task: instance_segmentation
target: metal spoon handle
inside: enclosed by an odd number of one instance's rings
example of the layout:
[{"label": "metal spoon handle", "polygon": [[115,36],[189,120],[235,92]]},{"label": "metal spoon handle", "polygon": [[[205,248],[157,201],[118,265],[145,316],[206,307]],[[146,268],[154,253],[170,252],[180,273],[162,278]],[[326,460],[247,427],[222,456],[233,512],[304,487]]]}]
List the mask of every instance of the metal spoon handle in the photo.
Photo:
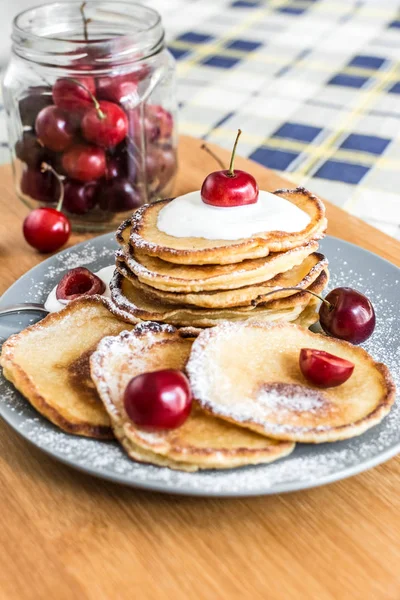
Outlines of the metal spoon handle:
[{"label": "metal spoon handle", "polygon": [[14,304],[0,308],[0,316],[7,314],[10,314],[18,312],[26,311],[43,312],[48,313],[48,311],[43,304],[35,303],[22,303],[18,304]]}]

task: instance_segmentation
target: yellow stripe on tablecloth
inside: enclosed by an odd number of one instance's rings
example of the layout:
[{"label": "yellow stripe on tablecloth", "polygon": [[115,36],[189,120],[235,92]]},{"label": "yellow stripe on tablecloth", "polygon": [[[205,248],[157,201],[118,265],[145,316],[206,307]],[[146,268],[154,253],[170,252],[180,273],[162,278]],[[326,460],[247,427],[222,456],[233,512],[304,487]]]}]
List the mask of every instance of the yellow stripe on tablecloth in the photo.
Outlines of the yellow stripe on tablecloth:
[{"label": "yellow stripe on tablecloth", "polygon": [[[248,52],[240,50],[230,49],[223,46],[217,50],[216,45],[211,42],[206,42],[203,44],[193,44],[184,41],[176,40],[168,44],[174,48],[184,50],[196,50],[196,55],[193,59],[193,63],[197,63],[201,60],[216,53],[220,56],[231,58],[237,58],[245,61],[279,65],[283,66],[290,65],[291,59],[287,57],[283,57],[273,54],[261,53],[256,50]],[[313,71],[362,77],[383,79],[389,83],[399,81],[400,73],[394,73],[389,77],[386,76],[387,71],[376,69],[372,69],[354,66],[333,67],[329,61],[322,61],[314,60],[307,57],[294,61],[296,68],[305,68]],[[183,58],[178,64],[178,75],[185,74],[185,66],[187,62],[191,62],[190,58],[186,59]],[[363,93],[362,88],[358,92]],[[221,68],[221,72],[226,71]]]},{"label": "yellow stripe on tablecloth", "polygon": [[196,46],[196,52],[194,56],[183,60],[178,65],[178,75],[181,76],[186,74],[189,70],[195,66],[204,58],[210,55],[219,54],[221,49],[225,52],[223,44],[230,40],[235,38],[250,28],[252,24],[256,22],[262,17],[271,12],[276,8],[289,5],[287,0],[270,0],[269,3],[260,9],[252,10],[248,17],[243,20],[240,25],[230,28],[225,35],[223,35],[216,40],[212,41]]},{"label": "yellow stripe on tablecloth", "polygon": [[[332,153],[331,148],[320,145],[277,137],[275,138],[266,138],[259,136],[250,134],[243,130],[240,141],[250,143],[257,147],[264,147],[273,148],[301,153],[305,152],[316,159],[329,158]],[[379,166],[386,168],[399,169],[399,161],[394,159],[390,159],[376,155],[363,151],[356,151],[338,147],[335,151],[335,159],[342,160],[346,162],[359,164],[367,166],[375,166],[379,160]],[[230,143],[237,132],[237,130],[224,127],[218,127],[211,132],[213,136]],[[183,126],[185,133],[198,133],[203,130],[200,126],[184,121]],[[349,134],[353,132],[351,129],[347,130],[334,131],[339,137],[345,134]],[[299,170],[292,173],[297,173],[301,174]]]},{"label": "yellow stripe on tablecloth", "polygon": [[[365,94],[361,96],[355,105],[348,111],[346,108],[346,113],[339,126],[321,142],[320,149],[323,152],[324,158],[328,158],[333,154],[337,152],[337,144],[344,132],[353,131],[356,123],[367,107],[371,106],[376,99],[386,87],[389,79],[393,74],[397,68],[397,63],[386,71],[387,78],[377,79],[369,89],[365,90]],[[308,174],[316,165],[319,160],[317,157],[310,157],[310,159],[301,164],[299,168],[296,172],[303,175],[307,181]]]}]

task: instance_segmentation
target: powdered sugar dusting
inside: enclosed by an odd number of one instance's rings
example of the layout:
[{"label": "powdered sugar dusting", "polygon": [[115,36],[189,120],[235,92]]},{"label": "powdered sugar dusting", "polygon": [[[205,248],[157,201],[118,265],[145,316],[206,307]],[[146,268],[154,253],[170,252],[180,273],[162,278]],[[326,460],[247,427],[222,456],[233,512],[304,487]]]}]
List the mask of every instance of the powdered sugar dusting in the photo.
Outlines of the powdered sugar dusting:
[{"label": "powdered sugar dusting", "polygon": [[[173,492],[206,495],[230,495],[272,493],[317,485],[347,476],[387,459],[400,449],[400,412],[398,402],[381,424],[357,438],[332,444],[312,445],[298,444],[292,455],[269,465],[253,466],[227,471],[209,471],[186,473],[131,461],[117,443],[75,437],[58,430],[38,415],[7,381],[0,378],[0,412],[9,423],[31,442],[63,461],[92,473],[132,485]],[[377,327],[373,336],[364,346],[374,357],[388,366],[396,383],[400,388],[400,310],[399,306],[400,272],[393,266],[333,238],[328,238],[322,242],[321,250],[330,260],[331,281],[330,287],[349,285],[368,295],[374,304],[377,316]],[[2,300],[5,304],[18,301],[42,302],[51,288],[68,268],[59,255],[37,267],[35,273],[26,275]],[[86,265],[98,269],[110,264],[116,246],[112,236],[103,236],[73,250],[72,266]],[[28,322],[18,316],[0,321],[0,337],[5,337]],[[91,262],[84,262],[87,257]]]},{"label": "powdered sugar dusting", "polygon": [[[301,385],[274,383],[265,384],[255,393],[250,389],[239,398],[235,393],[231,377],[220,369],[217,358],[220,348],[217,341],[213,346],[217,330],[224,342],[224,346],[229,347],[231,340],[235,339],[235,334],[245,327],[259,327],[265,331],[275,326],[271,324],[249,322],[240,324],[226,322],[217,327],[204,331],[194,343],[189,361],[186,366],[194,396],[203,407],[216,414],[239,423],[251,423],[261,426],[268,434],[303,434],[312,431],[326,432],[330,427],[324,424],[314,424],[292,423],[288,416],[297,413],[309,413],[320,416],[325,414],[326,409],[334,409],[329,400],[322,392],[312,390]],[[206,350],[210,353],[204,362],[204,358]]]},{"label": "powdered sugar dusting", "polygon": [[[66,254],[63,253],[54,257],[55,261],[55,265],[50,265],[44,277],[51,278],[71,269],[81,266],[88,266],[106,257],[113,258],[113,253],[107,245],[98,248],[94,244],[94,242],[89,242],[84,245],[81,251],[71,251]],[[106,263],[102,266],[108,266]],[[111,260],[108,264],[113,261]]]},{"label": "powdered sugar dusting", "polygon": [[323,411],[327,401],[326,395],[323,392],[314,390],[300,385],[285,385],[280,383],[278,384],[270,384],[262,388],[257,396],[257,402],[261,404],[264,408],[272,412],[277,411],[289,413],[291,412],[300,413],[317,413]]}]

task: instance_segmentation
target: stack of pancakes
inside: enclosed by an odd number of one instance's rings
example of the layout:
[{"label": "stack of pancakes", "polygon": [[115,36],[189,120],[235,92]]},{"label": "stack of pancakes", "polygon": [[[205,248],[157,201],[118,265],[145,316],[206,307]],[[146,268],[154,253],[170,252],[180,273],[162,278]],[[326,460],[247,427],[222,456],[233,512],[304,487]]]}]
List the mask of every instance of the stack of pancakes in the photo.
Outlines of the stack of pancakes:
[{"label": "stack of pancakes", "polygon": [[[167,323],[177,326],[210,327],[224,321],[286,321],[295,322],[307,327],[317,320],[316,311],[317,300],[303,289],[320,294],[328,283],[327,259],[318,251],[318,240],[325,234],[326,224],[324,205],[318,198],[303,188],[291,190],[277,190],[275,194],[291,202],[309,215],[311,221],[302,231],[291,233],[280,231],[260,233],[253,237],[236,240],[211,240],[203,238],[178,238],[166,234],[157,227],[158,214],[171,200],[163,200],[141,208],[118,229],[117,237],[120,247],[116,255],[116,272],[112,285],[112,310],[119,316],[134,323],[149,320]],[[298,289],[281,291],[282,287],[294,287]]]}]

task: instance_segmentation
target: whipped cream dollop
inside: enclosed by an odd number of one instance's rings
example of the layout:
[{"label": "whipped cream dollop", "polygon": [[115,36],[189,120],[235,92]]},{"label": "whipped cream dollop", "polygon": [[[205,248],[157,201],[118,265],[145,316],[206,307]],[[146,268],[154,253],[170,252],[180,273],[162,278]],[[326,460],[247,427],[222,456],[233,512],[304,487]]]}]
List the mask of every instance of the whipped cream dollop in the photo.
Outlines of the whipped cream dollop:
[{"label": "whipped cream dollop", "polygon": [[289,233],[302,231],[311,222],[309,215],[292,203],[274,194],[260,190],[258,200],[255,204],[235,207],[216,207],[206,204],[202,201],[200,191],[192,192],[174,199],[161,209],[158,216],[157,225],[159,230],[174,237],[190,237],[212,239],[234,240],[244,238],[248,238],[258,233],[274,231],[281,231]]},{"label": "whipped cream dollop", "polygon": [[[51,291],[48,296],[46,300],[44,305],[46,310],[50,313],[57,312],[64,308],[71,301],[67,300],[58,300],[56,296],[57,284]],[[115,265],[111,265],[106,267],[105,267],[94,273],[96,275],[105,283],[106,287],[105,291],[101,295],[105,297],[110,298],[111,294],[109,285],[114,273],[115,269]]]}]

